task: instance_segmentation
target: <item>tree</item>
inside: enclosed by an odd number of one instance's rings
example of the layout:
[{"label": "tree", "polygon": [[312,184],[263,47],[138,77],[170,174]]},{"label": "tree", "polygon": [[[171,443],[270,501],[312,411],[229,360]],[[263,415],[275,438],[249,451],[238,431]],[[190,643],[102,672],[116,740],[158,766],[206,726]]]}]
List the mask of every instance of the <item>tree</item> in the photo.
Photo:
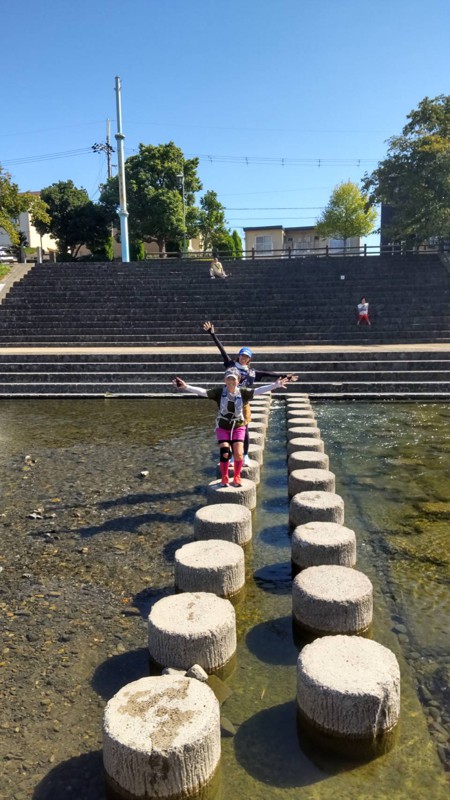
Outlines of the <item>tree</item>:
[{"label": "tree", "polygon": [[316,231],[319,236],[343,239],[345,251],[348,238],[353,237],[368,236],[373,230],[377,215],[376,210],[368,205],[368,202],[356,184],[350,181],[339,184],[333,191],[328,204],[316,223]]},{"label": "tree", "polygon": [[407,117],[409,121],[404,127],[401,135],[388,139],[388,155],[370,176],[366,174],[363,183],[364,189],[370,193],[370,203],[384,202],[393,208],[393,212],[389,227],[389,233],[393,241],[403,240],[412,244],[421,242],[433,236],[441,238],[450,236],[450,96],[440,95],[432,99],[425,97]]},{"label": "tree", "polygon": [[8,235],[13,245],[20,246],[20,233],[18,221],[20,213],[28,211],[32,214],[33,218],[44,223],[49,220],[46,204],[40,196],[29,193],[20,193],[18,185],[12,182],[11,175],[0,166],[0,226]]},{"label": "tree", "polygon": [[204,253],[211,249],[214,240],[227,235],[225,216],[225,208],[218,200],[217,193],[209,189],[200,200],[200,210],[198,214],[198,229],[202,239]]},{"label": "tree", "polygon": [[84,188],[77,188],[72,181],[58,181],[42,190],[41,197],[47,205],[49,214],[48,221],[33,219],[34,224],[41,236],[49,232],[58,242],[58,248],[61,255],[76,258],[81,247],[85,245],[94,253],[105,256],[108,252],[108,241],[110,237],[109,226],[112,219],[107,209],[92,202]]},{"label": "tree", "polygon": [[[197,175],[198,158],[185,159],[182,151],[172,142],[156,146],[140,144],[138,154],[127,159],[125,163],[126,186],[130,236],[136,241],[157,242],[161,256],[165,256],[168,241],[177,241],[182,239],[184,232],[189,239],[196,234],[198,229],[197,215],[198,211],[194,204],[196,192],[201,189],[202,185]],[[119,205],[119,191],[117,176],[108,181],[102,188],[100,202],[109,210],[116,213]],[[184,216],[183,213],[183,193],[184,195]]]},{"label": "tree", "polygon": [[233,241],[234,239],[235,251],[235,258],[238,259],[242,259],[243,253],[242,241],[240,236],[237,231],[238,230],[233,230],[232,235]]},{"label": "tree", "polygon": [[212,248],[213,255],[219,258],[225,258],[234,259],[236,256],[234,239],[227,230],[226,232],[218,235],[218,237],[213,239]]}]

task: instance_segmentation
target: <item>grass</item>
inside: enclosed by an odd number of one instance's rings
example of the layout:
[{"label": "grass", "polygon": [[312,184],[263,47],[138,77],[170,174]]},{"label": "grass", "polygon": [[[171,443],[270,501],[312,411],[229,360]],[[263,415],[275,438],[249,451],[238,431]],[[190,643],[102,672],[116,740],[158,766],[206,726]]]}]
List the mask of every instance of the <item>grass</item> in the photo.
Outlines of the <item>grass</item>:
[{"label": "grass", "polygon": [[13,265],[9,264],[0,264],[0,280],[6,276],[10,271]]}]

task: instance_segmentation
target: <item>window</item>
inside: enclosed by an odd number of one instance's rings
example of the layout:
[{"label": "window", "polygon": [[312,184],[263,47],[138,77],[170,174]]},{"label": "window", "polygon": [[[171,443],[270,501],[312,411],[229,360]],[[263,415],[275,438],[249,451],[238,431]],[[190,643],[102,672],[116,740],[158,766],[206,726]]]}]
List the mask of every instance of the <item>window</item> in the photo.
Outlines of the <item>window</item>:
[{"label": "window", "polygon": [[273,255],[273,244],[271,235],[260,235],[255,237],[255,250],[256,254],[267,255]]}]

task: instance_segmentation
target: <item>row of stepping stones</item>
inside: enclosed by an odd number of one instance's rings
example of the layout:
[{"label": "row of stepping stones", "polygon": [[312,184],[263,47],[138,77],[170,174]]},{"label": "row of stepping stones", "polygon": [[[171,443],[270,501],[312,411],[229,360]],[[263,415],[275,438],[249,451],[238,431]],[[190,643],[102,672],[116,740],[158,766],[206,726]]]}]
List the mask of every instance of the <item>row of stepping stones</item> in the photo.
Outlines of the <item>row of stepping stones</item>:
[{"label": "row of stepping stones", "polygon": [[148,617],[148,646],[151,663],[163,674],[141,679],[123,687],[106,705],[103,723],[103,756],[107,794],[110,799],[178,798],[189,797],[201,790],[212,796],[217,788],[221,750],[220,702],[208,684],[214,677],[224,679],[234,670],[236,655],[236,618],[234,604],[245,587],[244,548],[252,539],[252,511],[256,505],[256,488],[259,484],[271,395],[252,400],[252,421],[249,426],[250,442],[250,464],[242,470],[242,487],[221,487],[221,480],[214,480],[207,486],[207,505],[196,512],[194,523],[194,542],[184,545],[175,554],[175,586],[177,593],[155,602]]},{"label": "row of stepping stones", "polygon": [[344,501],[335,491],[335,475],[329,469],[329,462],[308,396],[290,395],[287,400],[287,447],[288,459],[289,521],[293,529],[291,553],[293,571],[292,606],[294,623],[301,641],[312,640],[301,649],[297,664],[297,706],[300,731],[319,745],[339,753],[364,758],[376,756],[392,746],[400,708],[400,674],[396,657],[390,650],[369,638],[373,612],[373,587],[367,576],[353,568],[356,562],[356,539],[354,531],[344,526]]}]

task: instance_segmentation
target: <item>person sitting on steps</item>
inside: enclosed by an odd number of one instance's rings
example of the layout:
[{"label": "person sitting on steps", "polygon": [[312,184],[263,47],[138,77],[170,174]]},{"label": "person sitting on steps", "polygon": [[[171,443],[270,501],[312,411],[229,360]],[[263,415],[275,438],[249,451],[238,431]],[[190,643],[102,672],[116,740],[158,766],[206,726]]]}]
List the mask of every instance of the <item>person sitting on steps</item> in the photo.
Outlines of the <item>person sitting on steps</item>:
[{"label": "person sitting on steps", "polygon": [[[277,373],[272,371],[260,370],[256,370],[251,367],[251,360],[253,356],[252,350],[248,347],[242,347],[239,351],[237,358],[231,358],[216,335],[214,326],[211,321],[206,321],[203,325],[203,330],[211,335],[222,356],[225,369],[233,368],[237,369],[239,373],[239,384],[243,387],[252,388],[255,381],[259,381],[267,377],[275,377],[279,376],[288,379],[288,382],[297,382],[298,376],[291,373]],[[249,458],[248,454],[249,444],[248,429],[246,428],[246,436],[244,442],[244,465],[248,466]],[[249,405],[246,412],[245,422],[246,426],[251,420],[251,410]]]},{"label": "person sitting on steps", "polygon": [[369,304],[364,296],[363,296],[360,301],[357,307],[358,313],[358,318],[357,325],[359,326],[361,322],[365,322],[368,326],[372,326],[369,317]]},{"label": "person sitting on steps", "polygon": [[217,403],[219,411],[216,421],[216,438],[219,445],[221,481],[221,486],[229,486],[229,467],[231,452],[234,456],[234,480],[232,484],[236,487],[241,486],[241,472],[243,465],[243,445],[246,429],[244,418],[244,410],[255,395],[260,395],[284,387],[287,382],[287,378],[278,378],[272,385],[261,386],[254,389],[239,388],[239,372],[234,368],[226,370],[224,378],[224,386],[217,386],[207,390],[197,386],[191,386],[187,384],[178,376],[171,382],[178,391],[184,391],[213,400]]},{"label": "person sitting on steps", "polygon": [[213,279],[218,278],[225,279],[229,277],[225,272],[221,263],[216,256],[214,257],[210,265],[210,277]]}]

